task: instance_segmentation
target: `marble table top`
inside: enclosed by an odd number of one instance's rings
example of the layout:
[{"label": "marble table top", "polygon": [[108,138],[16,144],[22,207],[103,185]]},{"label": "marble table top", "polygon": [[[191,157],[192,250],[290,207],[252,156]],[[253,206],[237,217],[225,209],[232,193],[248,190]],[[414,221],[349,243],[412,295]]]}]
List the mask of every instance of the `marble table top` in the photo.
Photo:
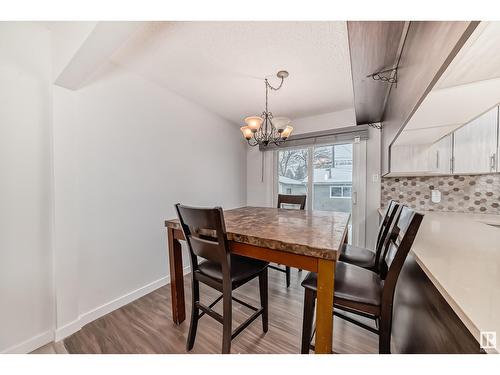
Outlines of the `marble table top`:
[{"label": "marble table top", "polygon": [[[337,259],[337,253],[347,235],[347,230],[350,214],[342,212],[314,211],[256,207],[244,207],[224,211],[224,216],[227,234],[229,240],[293,253],[327,259]],[[164,226],[175,229],[181,229],[178,219],[166,220]]]}]

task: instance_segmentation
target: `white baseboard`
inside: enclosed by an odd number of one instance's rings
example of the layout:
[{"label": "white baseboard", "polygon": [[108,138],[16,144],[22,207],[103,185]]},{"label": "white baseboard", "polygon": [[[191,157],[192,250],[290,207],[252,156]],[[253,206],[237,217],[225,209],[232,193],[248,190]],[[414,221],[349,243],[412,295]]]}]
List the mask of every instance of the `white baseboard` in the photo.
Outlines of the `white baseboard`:
[{"label": "white baseboard", "polygon": [[137,299],[142,297],[163,286],[169,283],[169,277],[164,277],[153,282],[135,290],[113,300],[94,309],[80,315],[79,319],[82,327],[87,324]]},{"label": "white baseboard", "polygon": [[[161,287],[170,283],[170,274],[169,276],[164,277],[126,294],[98,307],[80,315],[78,319],[55,330],[55,342],[60,341],[81,329],[85,325],[135,300],[144,296]],[[186,266],[183,270],[184,276],[190,272],[190,266]]]},{"label": "white baseboard", "polygon": [[56,329],[55,332],[54,337],[54,341],[56,342],[60,341],[78,331],[82,328],[82,325],[80,321],[80,318],[77,319],[63,326]]},{"label": "white baseboard", "polygon": [[54,339],[54,332],[51,330],[33,337],[25,341],[15,345],[2,351],[1,354],[23,354],[31,352],[53,341]]}]

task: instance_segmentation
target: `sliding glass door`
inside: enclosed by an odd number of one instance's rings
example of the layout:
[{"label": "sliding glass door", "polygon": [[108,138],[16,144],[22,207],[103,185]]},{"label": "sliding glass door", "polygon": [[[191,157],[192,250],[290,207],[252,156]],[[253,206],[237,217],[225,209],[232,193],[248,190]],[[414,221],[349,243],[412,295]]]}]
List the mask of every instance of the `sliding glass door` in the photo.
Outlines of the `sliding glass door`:
[{"label": "sliding glass door", "polygon": [[365,222],[366,170],[366,141],[353,143],[321,145],[290,149],[284,148],[276,151],[276,186],[277,193],[298,195],[299,194],[307,194],[307,209],[311,210],[347,212],[351,214],[349,237],[349,242],[359,246],[364,246]]}]

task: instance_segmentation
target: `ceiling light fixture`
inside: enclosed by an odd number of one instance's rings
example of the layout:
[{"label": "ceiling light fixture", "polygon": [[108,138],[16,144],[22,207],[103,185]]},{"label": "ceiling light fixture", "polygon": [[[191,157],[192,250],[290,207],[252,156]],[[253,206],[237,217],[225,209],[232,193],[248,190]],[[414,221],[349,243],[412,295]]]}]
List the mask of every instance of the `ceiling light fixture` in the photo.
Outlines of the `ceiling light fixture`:
[{"label": "ceiling light fixture", "polygon": [[268,109],[268,89],[277,91],[282,87],[285,77],[286,79],[289,75],[288,71],[279,71],[276,76],[281,79],[279,86],[275,87],[270,85],[267,78],[265,80],[266,93],[265,110],[260,116],[251,116],[244,119],[246,125],[240,128],[244,137],[250,146],[262,145],[266,146],[271,143],[279,145],[285,142],[292,132],[294,128],[290,125],[291,120],[285,117],[273,117],[273,115]]}]

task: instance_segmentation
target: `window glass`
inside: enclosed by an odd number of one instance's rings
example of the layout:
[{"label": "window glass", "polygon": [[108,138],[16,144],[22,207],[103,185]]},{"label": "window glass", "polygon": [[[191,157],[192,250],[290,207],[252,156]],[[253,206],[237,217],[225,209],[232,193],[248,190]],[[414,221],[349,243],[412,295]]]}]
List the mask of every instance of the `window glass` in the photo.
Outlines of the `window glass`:
[{"label": "window glass", "polygon": [[342,197],[342,188],[338,186],[331,186],[331,197]]},{"label": "window glass", "polygon": [[304,149],[284,149],[278,151],[278,190],[280,194],[297,195],[307,195],[307,190],[308,172],[307,168],[308,164],[308,148]]},{"label": "window glass", "polygon": [[312,197],[314,210],[333,211],[351,212],[352,180],[352,144],[341,144],[315,147],[313,153],[313,187]]}]

